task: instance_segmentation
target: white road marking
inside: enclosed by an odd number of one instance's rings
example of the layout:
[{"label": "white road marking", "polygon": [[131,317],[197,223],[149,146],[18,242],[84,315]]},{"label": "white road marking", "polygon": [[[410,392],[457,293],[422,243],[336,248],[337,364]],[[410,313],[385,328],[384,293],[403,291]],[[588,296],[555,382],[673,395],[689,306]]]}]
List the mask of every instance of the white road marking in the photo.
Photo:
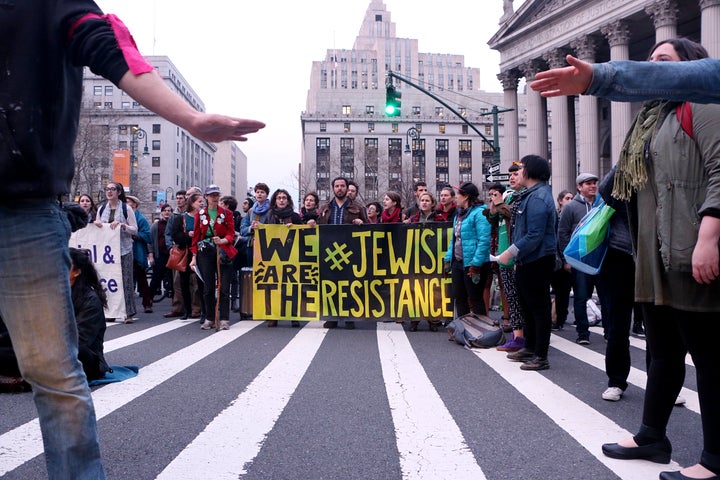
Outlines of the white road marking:
[{"label": "white road marking", "polygon": [[156,478],[172,480],[180,478],[211,478],[215,480],[236,479],[247,472],[247,468],[260,451],[267,436],[274,426],[311,363],[328,330],[312,328],[308,325],[297,333],[288,344],[235,400],[210,423]]},{"label": "white road marking", "polygon": [[486,478],[464,437],[426,373],[401,326],[393,323],[377,323],[377,334],[380,359],[394,425],[403,479],[426,480],[457,478],[471,478],[481,480]]}]

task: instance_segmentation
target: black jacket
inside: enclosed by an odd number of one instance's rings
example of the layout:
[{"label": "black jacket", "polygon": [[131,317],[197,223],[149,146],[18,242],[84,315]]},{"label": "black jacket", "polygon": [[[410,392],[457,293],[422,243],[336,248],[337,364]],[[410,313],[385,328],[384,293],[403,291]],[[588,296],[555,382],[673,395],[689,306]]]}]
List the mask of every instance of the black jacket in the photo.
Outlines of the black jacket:
[{"label": "black jacket", "polygon": [[83,66],[89,66],[91,70],[117,84],[128,68],[109,23],[102,19],[87,20],[72,28],[77,21],[87,13],[103,14],[92,0],[6,0],[0,7],[0,176],[5,186],[0,192],[0,199],[44,198],[69,192],[74,171],[73,148],[76,136],[82,95]]}]

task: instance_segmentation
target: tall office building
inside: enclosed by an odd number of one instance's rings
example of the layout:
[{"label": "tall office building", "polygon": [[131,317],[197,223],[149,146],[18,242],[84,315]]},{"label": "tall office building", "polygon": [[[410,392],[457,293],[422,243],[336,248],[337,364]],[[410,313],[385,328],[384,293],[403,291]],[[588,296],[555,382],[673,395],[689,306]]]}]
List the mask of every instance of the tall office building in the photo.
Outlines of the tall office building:
[{"label": "tall office building", "polygon": [[[214,182],[225,185],[224,193],[243,192],[246,188],[246,171],[247,160],[234,143],[221,146],[197,139],[184,130],[141,106],[123,91],[107,80],[94,74],[86,67],[83,82],[83,95],[79,134],[75,149],[77,167],[71,196],[88,193],[96,200],[104,200],[103,186],[110,180],[121,181],[129,192],[141,199],[141,211],[149,217],[154,215],[160,202],[174,200],[174,192],[195,185],[202,187]],[[204,103],[167,56],[149,56],[145,57],[169,87],[199,111],[205,111]]]},{"label": "tall office building", "polygon": [[[419,39],[397,38],[395,25],[383,2],[374,0],[369,5],[352,49],[330,49],[323,60],[313,62],[306,108],[302,115],[303,147],[299,189],[300,195],[315,190],[323,200],[332,196],[331,180],[338,176],[354,179],[360,188],[361,201],[381,199],[386,190],[398,190],[410,201],[413,183],[420,180],[427,182],[430,192],[436,192],[446,185],[467,181],[482,184],[490,172],[493,155],[491,145],[482,138],[494,141],[493,118],[491,112],[494,106],[505,109],[503,93],[491,93],[480,90],[479,69],[465,66],[463,54],[419,52]],[[453,112],[436,99],[398,79],[391,82],[402,95],[401,116],[389,117],[385,114],[386,78],[388,70],[394,72],[427,90],[458,113]],[[522,94],[512,113],[499,114],[498,138],[503,146],[503,123],[508,115],[515,118],[514,125],[524,125]],[[517,148],[508,150],[516,158]],[[496,69],[496,64],[482,67]],[[479,131],[480,136],[463,118]]]}]

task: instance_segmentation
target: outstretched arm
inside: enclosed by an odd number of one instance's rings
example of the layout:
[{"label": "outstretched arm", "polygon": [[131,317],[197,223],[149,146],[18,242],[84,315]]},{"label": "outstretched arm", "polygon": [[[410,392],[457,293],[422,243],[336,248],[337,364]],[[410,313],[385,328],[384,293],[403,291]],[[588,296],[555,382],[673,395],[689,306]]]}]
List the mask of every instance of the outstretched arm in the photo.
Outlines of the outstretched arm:
[{"label": "outstretched arm", "polygon": [[246,135],[258,131],[266,125],[260,121],[236,118],[217,114],[210,114],[197,111],[180,97],[171,91],[155,71],[136,75],[128,70],[120,80],[119,86],[133,98],[147,108],[173,123],[185,129],[196,138],[212,142],[219,142],[228,140],[241,141],[247,141]]},{"label": "outstretched arm", "polygon": [[553,69],[536,74],[535,80],[529,84],[533,90],[540,91],[543,97],[551,97],[565,95],[577,95],[586,92],[591,82],[593,75],[592,65],[576,58],[571,55],[567,55],[566,59],[570,66],[566,67]]}]

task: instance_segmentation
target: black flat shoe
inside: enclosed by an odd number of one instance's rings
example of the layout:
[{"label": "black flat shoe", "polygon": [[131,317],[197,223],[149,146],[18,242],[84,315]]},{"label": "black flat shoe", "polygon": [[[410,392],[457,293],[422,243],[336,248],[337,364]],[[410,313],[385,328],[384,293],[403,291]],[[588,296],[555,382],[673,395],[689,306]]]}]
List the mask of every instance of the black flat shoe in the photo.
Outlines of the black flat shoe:
[{"label": "black flat shoe", "polygon": [[[679,471],[666,471],[660,473],[659,480],[700,480],[693,477],[689,477],[684,475]],[[720,480],[720,475],[715,475],[715,476],[704,479],[705,480]]]},{"label": "black flat shoe", "polygon": [[656,442],[648,445],[635,447],[625,447],[615,443],[606,444],[602,445],[602,450],[605,455],[611,458],[624,460],[637,459],[647,460],[652,462],[665,464],[670,463],[672,447],[668,439],[664,438],[662,441]]},{"label": "black flat shoe", "polygon": [[534,371],[543,370],[549,369],[549,363],[547,359],[542,357],[535,356],[520,366],[522,370]]}]

